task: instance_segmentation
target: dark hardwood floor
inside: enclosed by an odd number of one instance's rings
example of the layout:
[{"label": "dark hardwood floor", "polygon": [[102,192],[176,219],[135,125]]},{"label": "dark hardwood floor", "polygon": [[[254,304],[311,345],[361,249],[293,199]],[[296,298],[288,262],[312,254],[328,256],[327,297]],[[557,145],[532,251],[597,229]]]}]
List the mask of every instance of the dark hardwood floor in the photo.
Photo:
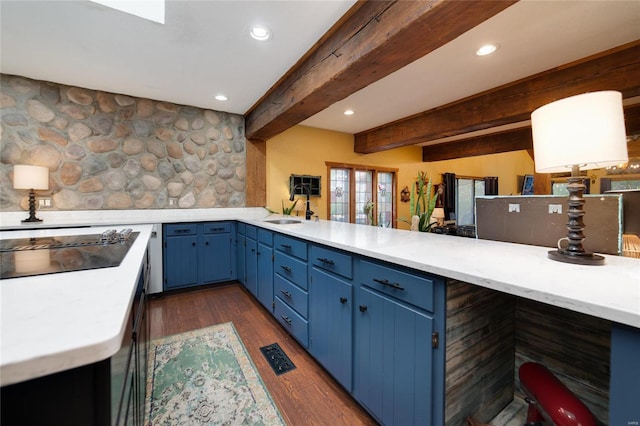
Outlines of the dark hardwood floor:
[{"label": "dark hardwood floor", "polygon": [[[262,305],[238,283],[221,286],[204,288],[165,295],[150,300],[149,307],[152,339],[230,321],[233,323],[268,389],[288,425],[374,425],[378,424],[355,401],[281,326]],[[258,348],[275,342],[279,344],[298,368],[277,377]]]}]

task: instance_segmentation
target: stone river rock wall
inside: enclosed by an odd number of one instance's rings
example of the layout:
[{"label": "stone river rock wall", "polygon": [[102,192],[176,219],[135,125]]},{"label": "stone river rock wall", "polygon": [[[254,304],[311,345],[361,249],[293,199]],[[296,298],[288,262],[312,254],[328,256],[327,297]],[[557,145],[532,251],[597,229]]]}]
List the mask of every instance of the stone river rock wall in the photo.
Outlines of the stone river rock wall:
[{"label": "stone river rock wall", "polygon": [[49,191],[37,191],[37,197],[48,196],[53,198],[53,210],[180,208],[240,207],[245,205],[246,145],[243,116],[221,112],[33,80],[12,75],[0,75],[0,131],[1,141],[0,208],[4,211],[16,211],[28,209],[27,191],[13,189],[13,164],[45,165],[50,171]]}]

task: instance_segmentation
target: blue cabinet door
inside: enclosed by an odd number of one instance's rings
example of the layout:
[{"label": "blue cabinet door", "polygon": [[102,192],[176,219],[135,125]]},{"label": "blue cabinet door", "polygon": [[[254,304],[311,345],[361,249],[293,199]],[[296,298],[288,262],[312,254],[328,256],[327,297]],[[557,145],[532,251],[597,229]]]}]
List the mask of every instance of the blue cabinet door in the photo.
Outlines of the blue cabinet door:
[{"label": "blue cabinet door", "polygon": [[257,240],[246,237],[245,242],[245,275],[246,279],[244,283],[246,287],[253,295],[257,297],[258,266],[257,263]]},{"label": "blue cabinet door", "polygon": [[197,243],[198,239],[196,235],[187,235],[185,236],[177,236],[165,238],[165,249],[163,266],[164,272],[164,285],[165,289],[177,288],[192,285],[198,284],[198,263],[197,261],[198,247]]},{"label": "blue cabinet door", "polygon": [[314,267],[311,271],[309,297],[309,351],[350,393],[352,389],[352,285],[336,277]]},{"label": "blue cabinet door", "polygon": [[375,292],[365,287],[360,287],[355,309],[355,320],[354,395],[364,405],[385,425],[432,425],[433,405],[432,399],[433,379],[432,373],[433,363],[433,351],[431,347],[431,337],[433,329],[433,319],[425,314],[386,296]]},{"label": "blue cabinet door", "polygon": [[611,425],[638,425],[640,421],[640,401],[638,388],[640,381],[640,338],[640,329],[613,323],[611,333],[611,363],[609,421]]},{"label": "blue cabinet door", "polygon": [[232,240],[229,233],[223,233],[219,234],[204,234],[202,237],[202,249],[200,250],[201,260],[201,279],[202,283],[208,283],[231,280],[233,275],[232,262]]},{"label": "blue cabinet door", "polygon": [[259,242],[258,244],[257,259],[257,298],[265,307],[269,312],[273,312],[274,306],[274,291],[273,268],[273,248],[266,244]]},{"label": "blue cabinet door", "polygon": [[236,260],[237,280],[244,285],[246,281],[246,276],[245,253],[245,238],[244,234],[237,233],[236,238]]}]

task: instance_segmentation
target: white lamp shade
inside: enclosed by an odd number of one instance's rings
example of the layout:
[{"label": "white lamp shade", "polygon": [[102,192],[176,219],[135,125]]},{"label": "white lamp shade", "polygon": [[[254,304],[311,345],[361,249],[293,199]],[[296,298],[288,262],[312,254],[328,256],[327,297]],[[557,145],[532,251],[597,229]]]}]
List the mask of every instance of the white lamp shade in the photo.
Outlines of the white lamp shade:
[{"label": "white lamp shade", "polygon": [[445,213],[443,208],[434,208],[431,217],[435,219],[444,219],[445,217]]},{"label": "white lamp shade", "polygon": [[13,184],[14,189],[27,189],[44,190],[48,189],[48,185],[49,181],[48,174],[49,169],[46,167],[27,165],[14,165]]},{"label": "white lamp shade", "polygon": [[577,165],[582,170],[606,167],[627,162],[628,158],[621,92],[615,91],[603,91],[581,94],[556,101],[536,109],[531,115],[535,166],[536,173],[554,173],[571,171],[572,166]]}]

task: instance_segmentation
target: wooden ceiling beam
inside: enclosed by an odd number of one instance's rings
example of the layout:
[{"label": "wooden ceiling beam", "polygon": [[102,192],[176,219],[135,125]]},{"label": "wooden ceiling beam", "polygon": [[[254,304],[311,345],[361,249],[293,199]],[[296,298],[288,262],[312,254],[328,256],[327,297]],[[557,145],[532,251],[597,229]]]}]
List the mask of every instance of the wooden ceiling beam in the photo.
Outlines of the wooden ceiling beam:
[{"label": "wooden ceiling beam", "polygon": [[518,0],[472,2],[453,0],[430,0],[426,1],[359,1],[341,21],[256,104],[245,115],[245,128],[247,139],[266,140],[297,124],[357,91],[437,49],[513,4]]},{"label": "wooden ceiling beam", "polygon": [[[530,125],[525,127],[456,141],[424,146],[422,150],[423,162],[447,160],[521,150],[527,150],[531,158],[534,159],[532,134]],[[640,134],[640,103],[624,107],[625,124],[627,136]],[[637,149],[629,147],[629,156],[638,156]]]},{"label": "wooden ceiling beam", "polygon": [[446,160],[491,154],[521,150],[533,150],[533,145],[531,131],[531,127],[527,127],[488,135],[479,136],[459,141],[442,143],[423,147],[423,161],[426,162]]},{"label": "wooden ceiling beam", "polygon": [[421,143],[528,120],[533,110],[555,100],[585,92],[601,90],[619,90],[625,99],[640,95],[640,40],[604,53],[573,63],[558,67],[468,98],[372,129],[355,135],[354,151],[358,153],[371,153]]}]

